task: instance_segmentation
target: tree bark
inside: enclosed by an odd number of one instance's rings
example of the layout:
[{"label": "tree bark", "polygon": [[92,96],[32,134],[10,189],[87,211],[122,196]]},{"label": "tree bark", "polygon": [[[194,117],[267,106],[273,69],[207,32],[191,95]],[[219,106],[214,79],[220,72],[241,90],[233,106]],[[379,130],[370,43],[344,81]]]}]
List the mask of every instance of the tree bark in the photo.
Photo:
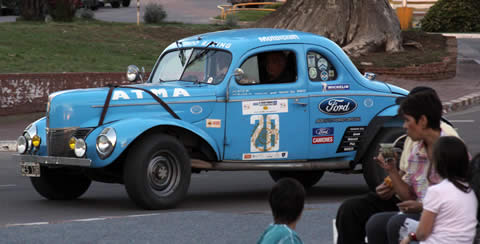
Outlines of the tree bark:
[{"label": "tree bark", "polygon": [[47,1],[45,0],[23,0],[22,3],[22,8],[21,13],[22,17],[26,20],[43,20],[45,16],[45,14],[47,7],[46,5]]},{"label": "tree bark", "polygon": [[279,28],[297,30],[315,33],[326,37],[337,43],[349,54],[355,56],[376,51],[397,52],[403,50],[402,45],[401,31],[399,21],[394,11],[387,0],[287,0],[287,2],[276,11],[257,22],[254,27]]}]

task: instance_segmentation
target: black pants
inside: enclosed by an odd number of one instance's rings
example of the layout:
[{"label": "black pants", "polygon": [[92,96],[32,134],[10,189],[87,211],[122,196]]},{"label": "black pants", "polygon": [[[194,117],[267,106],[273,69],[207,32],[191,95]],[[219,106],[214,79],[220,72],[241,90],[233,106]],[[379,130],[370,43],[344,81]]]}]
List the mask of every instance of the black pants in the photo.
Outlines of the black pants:
[{"label": "black pants", "polygon": [[400,212],[396,211],[394,212],[390,212],[378,213],[372,216],[368,221],[366,227],[366,231],[369,244],[399,244],[399,231],[405,220],[407,218],[418,220],[420,219],[420,213],[404,214],[397,214]]},{"label": "black pants", "polygon": [[338,234],[337,244],[357,244],[355,243],[363,244],[365,243],[366,229],[366,223],[371,216],[377,213],[383,212],[400,211],[396,205],[400,201],[394,197],[388,200],[381,200],[375,193],[371,192],[366,195],[346,200],[340,207],[337,213],[336,222],[336,226]]}]

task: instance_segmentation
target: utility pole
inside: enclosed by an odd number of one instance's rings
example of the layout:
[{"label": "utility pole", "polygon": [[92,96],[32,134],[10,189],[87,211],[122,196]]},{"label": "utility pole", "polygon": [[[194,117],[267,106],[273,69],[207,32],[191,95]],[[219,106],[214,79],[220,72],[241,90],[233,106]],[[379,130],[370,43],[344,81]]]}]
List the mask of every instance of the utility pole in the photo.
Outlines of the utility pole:
[{"label": "utility pole", "polygon": [[141,25],[140,24],[140,0],[137,0],[137,26]]}]

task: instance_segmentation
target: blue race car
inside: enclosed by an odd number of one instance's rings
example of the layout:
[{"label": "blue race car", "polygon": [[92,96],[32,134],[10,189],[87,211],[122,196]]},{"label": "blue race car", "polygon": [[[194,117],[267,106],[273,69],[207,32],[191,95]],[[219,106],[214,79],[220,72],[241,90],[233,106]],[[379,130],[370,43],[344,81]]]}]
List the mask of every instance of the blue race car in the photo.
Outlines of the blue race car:
[{"label": "blue race car", "polygon": [[274,181],[284,177],[295,177],[306,187],[311,187],[319,181],[325,171],[348,173],[363,173],[369,186],[373,188],[383,181],[385,174],[373,160],[379,144],[399,142],[404,134],[401,118],[397,115],[396,98],[407,95],[407,91],[392,85],[374,80],[374,75],[362,76],[339,46],[325,38],[311,33],[274,29],[243,29],[202,34],[177,41],[168,46],[160,56],[148,78],[135,65],[128,66],[127,78],[136,84],[101,88],[69,90],[54,93],[49,96],[46,117],[32,123],[17,140],[18,154],[14,156],[20,163],[23,175],[29,177],[35,189],[45,198],[54,200],[75,199],[85,193],[92,181],[124,184],[129,196],[139,207],[147,209],[162,209],[174,207],[186,196],[190,182],[191,173],[213,170],[225,171],[236,170],[268,170]]}]

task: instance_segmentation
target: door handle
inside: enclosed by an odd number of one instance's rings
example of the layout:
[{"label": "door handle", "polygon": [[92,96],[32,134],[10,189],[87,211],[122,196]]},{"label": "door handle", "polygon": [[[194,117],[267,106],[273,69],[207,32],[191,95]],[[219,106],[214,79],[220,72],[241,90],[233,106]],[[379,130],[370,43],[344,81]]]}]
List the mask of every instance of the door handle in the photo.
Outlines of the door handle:
[{"label": "door handle", "polygon": [[307,106],[307,103],[296,102],[292,103],[298,105],[303,106]]}]

